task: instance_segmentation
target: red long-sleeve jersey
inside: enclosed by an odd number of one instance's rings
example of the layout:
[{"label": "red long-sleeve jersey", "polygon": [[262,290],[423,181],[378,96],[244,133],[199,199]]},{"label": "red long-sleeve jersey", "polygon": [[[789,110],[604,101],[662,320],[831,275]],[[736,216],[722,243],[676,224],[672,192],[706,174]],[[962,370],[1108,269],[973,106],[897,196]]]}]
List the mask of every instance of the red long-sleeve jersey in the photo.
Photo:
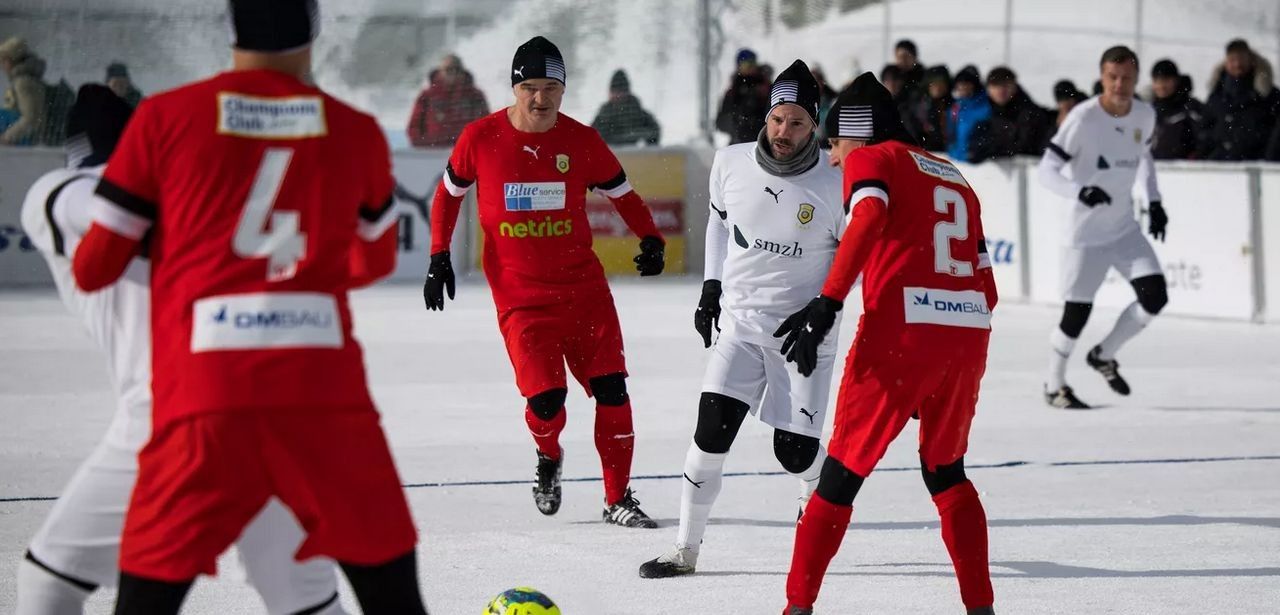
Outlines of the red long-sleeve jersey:
[{"label": "red long-sleeve jersey", "polygon": [[432,253],[448,250],[463,196],[473,187],[477,190],[478,216],[484,239],[483,264],[498,310],[556,303],[608,288],[603,269],[592,249],[592,233],[588,223],[585,196],[590,189],[609,197],[626,223],[638,237],[661,237],[649,210],[630,185],[620,163],[595,130],[560,113],[552,130],[541,133],[520,132],[511,124],[506,108],[469,124],[458,139],[434,199],[432,210]]},{"label": "red long-sleeve jersey", "polygon": [[202,412],[255,411],[281,408],[371,410],[360,346],[352,336],[347,290],[386,275],[394,266],[396,249],[389,149],[375,120],[285,73],[258,70],[230,72],[147,99],[134,114],[97,188],[93,226],[76,253],[73,268],[79,287],[90,291],[113,282],[147,236],[151,265],[154,416],[157,423]]},{"label": "red long-sleeve jersey", "polygon": [[850,221],[821,294],[843,302],[859,272],[863,277],[864,314],[858,334],[868,352],[893,352],[928,348],[940,353],[986,351],[991,312],[998,298],[984,239],[979,199],[953,164],[915,147],[892,141],[855,149],[844,163],[844,193]]}]

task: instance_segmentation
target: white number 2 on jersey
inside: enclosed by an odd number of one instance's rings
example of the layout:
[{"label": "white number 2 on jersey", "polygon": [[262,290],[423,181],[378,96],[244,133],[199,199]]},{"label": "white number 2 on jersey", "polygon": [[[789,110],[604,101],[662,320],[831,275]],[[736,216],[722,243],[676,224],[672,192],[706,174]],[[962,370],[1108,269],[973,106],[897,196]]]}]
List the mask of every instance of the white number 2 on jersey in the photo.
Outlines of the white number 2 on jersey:
[{"label": "white number 2 on jersey", "polygon": [[953,221],[943,221],[936,224],[934,230],[935,268],[937,272],[957,277],[969,277],[973,275],[974,269],[973,263],[952,259],[950,242],[954,239],[965,240],[969,237],[967,204],[960,193],[952,189],[937,185],[934,192],[934,208],[938,213],[955,216]]},{"label": "white number 2 on jersey", "polygon": [[[232,242],[234,254],[247,259],[268,258],[267,281],[272,282],[287,280],[296,275],[298,263],[306,253],[306,235],[300,231],[300,213],[296,211],[271,211],[279,191],[294,151],[287,148],[269,148],[265,152],[241,214]],[[268,229],[268,215],[271,223]]]}]

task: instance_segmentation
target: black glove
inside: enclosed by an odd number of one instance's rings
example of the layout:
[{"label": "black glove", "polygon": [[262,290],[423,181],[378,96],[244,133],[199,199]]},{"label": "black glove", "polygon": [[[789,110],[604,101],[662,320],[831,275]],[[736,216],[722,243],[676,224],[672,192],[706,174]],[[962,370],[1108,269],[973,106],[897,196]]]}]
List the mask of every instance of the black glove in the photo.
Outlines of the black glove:
[{"label": "black glove", "polygon": [[1149,232],[1152,237],[1162,242],[1165,240],[1168,217],[1163,207],[1161,201],[1154,201],[1149,204],[1148,212],[1149,216]]},{"label": "black glove", "polygon": [[816,368],[818,348],[833,325],[837,315],[843,306],[842,302],[820,295],[808,303],[805,307],[788,317],[773,334],[774,338],[786,336],[781,348],[781,353],[786,356],[788,362],[796,362],[798,371],[805,377],[810,376]]},{"label": "black glove", "polygon": [[639,243],[640,253],[633,260],[642,277],[659,275],[663,272],[665,265],[665,246],[663,240],[654,236],[646,236]]},{"label": "black glove", "polygon": [[717,332],[720,331],[718,320],[721,312],[720,301],[722,293],[720,280],[706,280],[703,285],[701,297],[694,315],[694,322],[695,328],[704,341],[704,347],[709,348],[711,344],[711,338],[713,325]]},{"label": "black glove", "polygon": [[431,255],[431,259],[423,291],[426,307],[430,310],[444,310],[444,290],[447,289],[449,299],[454,299],[455,293],[455,278],[449,251],[443,251]]},{"label": "black glove", "polygon": [[1086,186],[1079,191],[1078,200],[1088,207],[1092,208],[1100,204],[1111,204],[1111,197],[1102,188],[1095,186]]}]

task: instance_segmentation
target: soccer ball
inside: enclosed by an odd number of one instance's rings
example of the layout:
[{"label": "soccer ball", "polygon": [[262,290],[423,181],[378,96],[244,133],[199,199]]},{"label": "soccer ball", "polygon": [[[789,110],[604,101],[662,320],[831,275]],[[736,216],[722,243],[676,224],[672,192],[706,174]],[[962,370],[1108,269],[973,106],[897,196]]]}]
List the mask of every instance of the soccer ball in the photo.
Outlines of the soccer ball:
[{"label": "soccer ball", "polygon": [[482,615],[561,615],[561,611],[548,596],[530,587],[517,587],[503,592],[494,598],[483,611]]}]

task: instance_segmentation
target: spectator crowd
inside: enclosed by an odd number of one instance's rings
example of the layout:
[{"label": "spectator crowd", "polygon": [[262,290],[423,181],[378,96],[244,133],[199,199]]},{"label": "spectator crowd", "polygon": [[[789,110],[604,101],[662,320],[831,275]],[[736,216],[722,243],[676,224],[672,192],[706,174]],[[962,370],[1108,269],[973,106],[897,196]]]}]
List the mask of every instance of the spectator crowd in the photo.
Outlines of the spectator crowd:
[{"label": "spectator crowd", "polygon": [[[1040,156],[1069,111],[1088,97],[1067,79],[1055,83],[1052,94],[1055,107],[1040,106],[1022,86],[1015,71],[1005,65],[992,68],[983,76],[977,67],[969,64],[953,74],[946,65],[924,66],[914,42],[903,39],[895,45],[894,62],[881,68],[878,78],[891,93],[906,129],[928,150],[944,153],[955,160],[978,162],[1021,155]],[[1192,80],[1170,59],[1161,59],[1150,66],[1150,86],[1138,96],[1153,105],[1158,119],[1152,147],[1155,159],[1190,159],[1223,161],[1280,160],[1280,91],[1275,86],[1272,65],[1243,40],[1235,39],[1226,46],[1224,58],[1209,75],[1208,97],[1203,103],[1192,96]],[[764,124],[771,84],[769,65],[759,63],[755,51],[743,49],[736,55],[736,67],[718,109],[715,126],[734,143],[753,141]],[[815,63],[812,70],[822,89],[822,113],[836,95]],[[1100,83],[1094,83],[1093,94],[1100,93]]]},{"label": "spectator crowd", "polygon": [[[1040,106],[1022,86],[1012,68],[998,65],[984,74],[970,64],[953,73],[946,65],[925,66],[913,41],[903,39],[895,45],[894,62],[880,69],[879,79],[892,94],[906,129],[928,150],[944,153],[956,160],[975,162],[1021,155],[1039,156],[1070,110],[1089,97],[1067,79],[1053,86],[1054,107]],[[1280,161],[1280,93],[1275,84],[1273,66],[1242,39],[1227,44],[1224,57],[1209,76],[1206,101],[1192,97],[1192,80],[1171,59],[1158,60],[1149,68],[1150,84],[1139,96],[1154,106],[1158,122],[1152,145],[1154,158],[1235,161],[1261,160]],[[9,81],[0,110],[0,145],[62,145],[67,113],[74,99],[74,90],[64,79],[53,83],[46,75],[46,62],[20,37],[12,37],[0,43],[0,66]],[[467,123],[490,113],[489,104],[458,56],[447,54],[431,72],[408,117],[406,134],[415,147],[450,147]],[[717,109],[714,125],[732,143],[753,142],[763,128],[774,68],[760,61],[754,51],[744,48],[736,54],[734,71]],[[607,98],[591,123],[610,145],[658,145],[662,134],[659,123],[632,92],[629,76],[619,68],[609,81]],[[131,80],[127,65],[114,61],[106,67],[104,84],[134,107],[144,96]],[[819,125],[837,94],[818,65],[810,65],[821,92]],[[1092,91],[1096,96],[1101,84],[1093,83]]]}]

